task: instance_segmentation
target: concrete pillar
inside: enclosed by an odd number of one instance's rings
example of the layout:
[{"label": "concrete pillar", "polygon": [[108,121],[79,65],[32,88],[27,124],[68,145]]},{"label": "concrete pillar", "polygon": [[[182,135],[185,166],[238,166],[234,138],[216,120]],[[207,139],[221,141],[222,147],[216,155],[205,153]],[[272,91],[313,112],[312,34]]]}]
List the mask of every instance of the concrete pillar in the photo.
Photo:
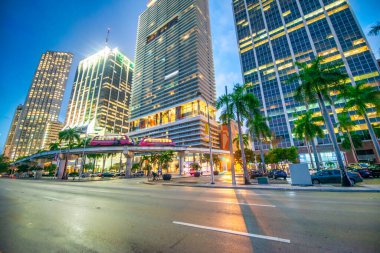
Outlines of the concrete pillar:
[{"label": "concrete pillar", "polygon": [[179,175],[182,175],[183,174],[184,162],[185,154],[184,152],[180,152],[178,153],[179,157]]},{"label": "concrete pillar", "polygon": [[64,170],[66,164],[66,160],[64,156],[62,157],[60,157],[58,161],[59,161],[58,168],[57,176],[57,180],[61,180],[63,176]]},{"label": "concrete pillar", "polygon": [[134,153],[129,151],[126,153],[123,154],[125,155],[127,159],[126,164],[126,176],[124,177],[129,178],[131,177],[131,171],[133,164]]}]

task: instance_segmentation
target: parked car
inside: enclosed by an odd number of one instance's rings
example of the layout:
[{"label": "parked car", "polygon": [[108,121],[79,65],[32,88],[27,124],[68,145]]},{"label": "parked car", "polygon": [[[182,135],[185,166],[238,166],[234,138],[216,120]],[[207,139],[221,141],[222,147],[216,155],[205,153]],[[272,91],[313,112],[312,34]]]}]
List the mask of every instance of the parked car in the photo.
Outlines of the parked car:
[{"label": "parked car", "polygon": [[352,163],[348,165],[348,167],[353,168],[359,169],[362,168],[368,168],[369,166],[369,164],[367,163]]},{"label": "parked car", "polygon": [[105,172],[101,174],[101,177],[115,177],[115,174],[113,173],[107,172]]},{"label": "parked car", "polygon": [[249,171],[250,178],[253,179],[257,177],[263,177],[264,175],[261,171],[252,169],[252,170]]},{"label": "parked car", "polygon": [[145,171],[138,171],[134,173],[133,172],[132,177],[143,177],[145,175],[144,172]]},{"label": "parked car", "polygon": [[275,179],[279,178],[283,178],[285,181],[287,177],[287,173],[283,170],[277,169],[272,169],[274,170],[269,171],[268,176],[269,178],[273,178]]},{"label": "parked car", "polygon": [[348,171],[355,172],[359,173],[363,178],[370,178],[368,177],[372,176],[372,174],[370,170],[369,169],[361,168],[348,168],[347,167]]},{"label": "parked car", "polygon": [[[332,183],[330,184],[341,183],[341,171],[339,170],[322,170],[311,175],[312,183],[315,184]],[[363,180],[360,174],[356,172],[352,172],[348,171],[347,173],[350,179],[354,184],[357,183],[362,182]]]},{"label": "parked car", "polygon": [[370,165],[369,170],[371,174],[371,176],[375,178],[375,177],[378,178],[380,177],[380,164],[375,164],[371,166]]}]

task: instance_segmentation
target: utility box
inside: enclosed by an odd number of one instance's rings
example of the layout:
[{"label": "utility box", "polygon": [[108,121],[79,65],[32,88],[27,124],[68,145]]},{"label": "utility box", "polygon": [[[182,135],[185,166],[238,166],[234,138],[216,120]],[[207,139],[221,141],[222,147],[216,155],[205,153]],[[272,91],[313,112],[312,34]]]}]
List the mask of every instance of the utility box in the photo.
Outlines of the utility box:
[{"label": "utility box", "polygon": [[258,180],[258,184],[269,184],[269,180],[268,177],[258,177],[257,180]]},{"label": "utility box", "polygon": [[300,163],[302,164],[291,164],[290,167],[291,179],[292,185],[297,186],[312,186],[311,176],[309,172],[308,164],[304,163]]}]

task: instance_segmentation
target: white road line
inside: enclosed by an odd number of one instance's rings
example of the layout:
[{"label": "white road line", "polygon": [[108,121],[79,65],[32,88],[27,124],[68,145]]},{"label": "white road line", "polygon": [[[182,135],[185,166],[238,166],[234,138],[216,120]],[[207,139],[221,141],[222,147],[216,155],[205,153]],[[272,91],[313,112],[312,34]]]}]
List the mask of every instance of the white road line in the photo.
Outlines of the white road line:
[{"label": "white road line", "polygon": [[63,200],[52,197],[45,196],[44,198],[57,201],[63,201]]},{"label": "white road line", "polygon": [[244,203],[236,202],[220,201],[209,200],[205,200],[206,202],[217,203],[230,204],[241,205],[254,206],[267,207],[271,207],[275,208],[277,206],[272,205],[256,204]]},{"label": "white road line", "polygon": [[211,227],[193,224],[175,221],[173,221],[174,224],[186,226],[191,227],[208,230],[225,233],[243,236],[257,238],[268,240],[281,242],[286,243],[290,243],[290,240],[277,237],[268,236],[255,234],[248,233],[230,230]]}]

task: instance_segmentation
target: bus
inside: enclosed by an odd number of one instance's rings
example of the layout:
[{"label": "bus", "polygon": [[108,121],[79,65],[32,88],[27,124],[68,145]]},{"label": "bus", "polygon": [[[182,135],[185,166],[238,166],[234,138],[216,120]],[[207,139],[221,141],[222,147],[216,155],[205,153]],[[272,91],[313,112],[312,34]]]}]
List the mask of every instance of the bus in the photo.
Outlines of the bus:
[{"label": "bus", "polygon": [[97,136],[93,138],[89,144],[89,146],[119,146],[130,145],[134,145],[134,144],[127,135],[106,135],[104,136]]},{"label": "bus", "polygon": [[143,138],[139,143],[138,145],[141,146],[175,146],[175,144],[171,139],[167,138]]}]

